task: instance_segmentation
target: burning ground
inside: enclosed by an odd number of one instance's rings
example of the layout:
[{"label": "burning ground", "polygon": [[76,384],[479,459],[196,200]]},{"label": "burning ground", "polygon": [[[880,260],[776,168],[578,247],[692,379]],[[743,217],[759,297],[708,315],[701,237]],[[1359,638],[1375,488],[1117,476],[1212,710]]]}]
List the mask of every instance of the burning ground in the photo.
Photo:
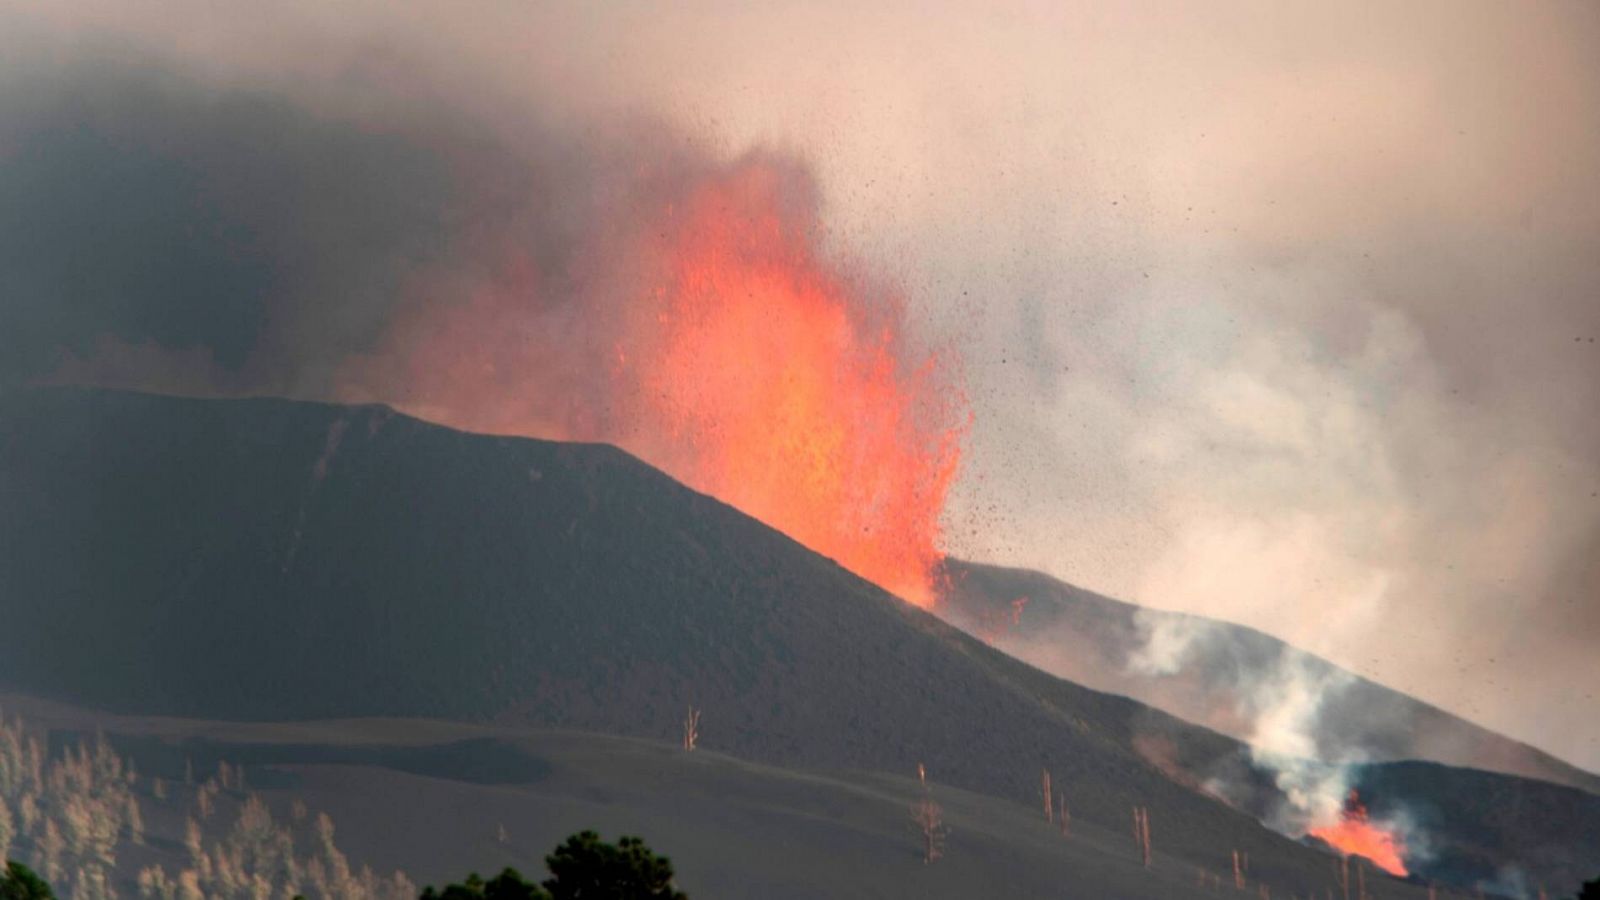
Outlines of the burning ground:
[{"label": "burning ground", "polygon": [[[1353,674],[1252,629],[1210,619],[1137,607],[1067,585],[1035,572],[950,560],[944,568],[949,590],[942,614],[970,633],[1044,670],[1086,685],[1130,697],[1240,739],[1247,750],[1209,757],[1167,737],[1159,721],[1138,729],[1137,751],[1172,777],[1248,811],[1284,834],[1316,840],[1387,863],[1384,868],[1456,884],[1534,884],[1523,868],[1547,865],[1547,847],[1580,845],[1588,827],[1574,809],[1600,793],[1596,777],[1541,752]],[[1480,817],[1460,807],[1463,791],[1509,800],[1521,784],[1530,804],[1554,810],[1550,816]],[[1473,786],[1444,790],[1422,774],[1457,770]],[[1573,851],[1568,875],[1582,875],[1584,852]],[[1502,847],[1505,855],[1493,861],[1488,846]],[[1504,781],[1484,770],[1522,776]]]}]

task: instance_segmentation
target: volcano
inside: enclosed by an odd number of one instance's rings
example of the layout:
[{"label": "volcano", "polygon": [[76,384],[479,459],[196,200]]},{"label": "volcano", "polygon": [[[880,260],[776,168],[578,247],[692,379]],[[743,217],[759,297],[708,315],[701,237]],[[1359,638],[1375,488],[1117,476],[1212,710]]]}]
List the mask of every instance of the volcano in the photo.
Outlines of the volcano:
[{"label": "volcano", "polygon": [[[385,785],[361,807],[368,822],[403,819],[414,778],[428,779],[430,801],[457,810],[441,785],[540,779],[528,753],[587,767],[585,797],[649,795],[657,811],[694,805],[693,828],[728,839],[739,819],[718,817],[716,778],[734,779],[745,804],[812,798],[747,852],[776,855],[820,829],[851,829],[852,796],[895,810],[919,764],[969,812],[972,846],[1018,846],[1025,809],[1037,812],[1041,769],[1071,803],[1073,820],[1105,854],[1072,853],[1091,896],[1171,896],[1239,851],[1249,854],[1252,880],[1284,893],[1322,891],[1333,871],[1325,849],[1289,840],[1257,824],[1262,809],[1219,801],[1194,775],[1232,765],[1265,796],[1273,791],[1238,741],[1128,699],[1071,683],[1011,657],[845,570],[780,533],[609,446],[487,436],[445,429],[377,406],[349,407],[271,399],[203,400],[69,388],[39,388],[0,395],[0,584],[8,651],[0,657],[0,685],[24,703],[63,703],[112,715],[113,731],[209,739],[257,766],[311,780],[331,756],[280,736],[373,744],[372,731],[477,736],[522,750],[475,755],[463,766],[383,763],[385,748],[331,757]],[[1537,862],[1551,886],[1577,883],[1600,830],[1600,797],[1560,787],[1561,819],[1547,820],[1509,800],[1466,807],[1445,801],[1467,783],[1483,797],[1522,797],[1519,779],[1434,766],[1425,779],[1396,778],[1380,765],[1362,778],[1376,818],[1388,803],[1441,811],[1437,848],[1495,846],[1466,838],[1489,828],[1521,828],[1548,849]],[[1026,897],[1055,889],[1059,862],[997,850],[960,879],[923,884],[920,896],[964,896],[986,882]],[[702,711],[700,746],[715,775],[647,762],[677,744],[685,709]],[[1157,866],[1150,876],[1107,835],[1123,834],[1133,806],[1149,809]],[[481,863],[472,846],[416,844],[421,867],[440,872]],[[176,720],[274,723],[381,718],[391,723],[329,738],[330,725],[174,726]],[[846,868],[806,885],[810,895],[882,895]],[[1458,854],[1463,880],[1511,859]],[[707,896],[749,896],[757,882],[732,877]],[[1381,897],[1423,897],[1420,886],[1384,879]]]}]

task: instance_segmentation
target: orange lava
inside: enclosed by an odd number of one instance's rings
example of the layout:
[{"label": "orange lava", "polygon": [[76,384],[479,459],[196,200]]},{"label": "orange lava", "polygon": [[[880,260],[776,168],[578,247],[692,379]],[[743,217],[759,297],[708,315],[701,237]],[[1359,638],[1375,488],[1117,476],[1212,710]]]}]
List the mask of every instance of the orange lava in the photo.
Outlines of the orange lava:
[{"label": "orange lava", "polygon": [[1396,834],[1371,823],[1366,808],[1360,801],[1358,792],[1352,790],[1345,804],[1338,823],[1310,829],[1309,834],[1327,843],[1346,855],[1361,856],[1392,875],[1403,877],[1409,874],[1403,862],[1405,846]]},{"label": "orange lava", "polygon": [[547,261],[514,247],[493,280],[476,284],[430,283],[418,287],[424,298],[391,323],[378,348],[347,361],[339,374],[341,400],[387,402],[426,418],[470,430],[618,444],[691,486],[733,505],[908,601],[927,607],[935,603],[942,509],[957,467],[967,412],[947,358],[908,349],[902,301],[824,250],[817,188],[801,166],[778,157],[755,156],[628,192],[602,232],[580,241],[579,272],[550,270]]},{"label": "orange lava", "polygon": [[633,417],[641,451],[690,485],[724,500],[913,603],[932,606],[942,508],[959,459],[958,431],[933,357],[908,366],[901,355],[898,301],[872,296],[820,259],[810,207],[796,211],[782,169],[753,163],[702,184],[674,209],[659,250],[671,263],[648,311],[654,317],[618,350],[617,373],[639,388],[640,405]]}]

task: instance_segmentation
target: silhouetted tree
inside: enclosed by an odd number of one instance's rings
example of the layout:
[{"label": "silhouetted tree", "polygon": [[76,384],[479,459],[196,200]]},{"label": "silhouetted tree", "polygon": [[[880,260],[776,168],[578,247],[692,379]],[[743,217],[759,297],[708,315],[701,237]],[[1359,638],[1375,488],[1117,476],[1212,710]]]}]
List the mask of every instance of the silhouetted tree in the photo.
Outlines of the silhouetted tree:
[{"label": "silhouetted tree", "polygon": [[515,869],[508,867],[498,875],[486,882],[476,873],[470,873],[464,883],[447,885],[441,894],[429,885],[422,894],[422,900],[549,900],[550,895],[536,884],[528,881]]},{"label": "silhouetted tree", "polygon": [[673,871],[669,858],[655,855],[638,837],[622,836],[616,846],[605,842],[593,831],[584,831],[570,837],[545,860],[552,877],[542,883],[555,900],[687,900],[687,896],[673,887]]},{"label": "silhouetted tree", "polygon": [[671,884],[674,874],[669,858],[655,855],[638,837],[623,836],[615,845],[603,841],[593,831],[583,831],[568,838],[545,859],[551,877],[540,886],[527,881],[516,870],[508,868],[487,883],[474,872],[462,883],[447,885],[441,892],[430,886],[422,894],[422,900],[689,900]]},{"label": "silhouetted tree", "polygon": [[15,861],[8,861],[5,866],[4,878],[0,878],[0,900],[55,900],[55,896],[49,885],[25,865]]},{"label": "silhouetted tree", "polygon": [[1576,900],[1600,900],[1600,876],[1595,879],[1587,882],[1583,886]]}]

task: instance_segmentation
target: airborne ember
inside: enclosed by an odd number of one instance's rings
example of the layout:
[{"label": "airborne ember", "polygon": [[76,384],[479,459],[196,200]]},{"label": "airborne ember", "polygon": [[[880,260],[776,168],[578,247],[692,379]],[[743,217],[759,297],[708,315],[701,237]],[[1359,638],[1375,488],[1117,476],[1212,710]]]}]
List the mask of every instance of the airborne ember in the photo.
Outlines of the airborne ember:
[{"label": "airborne ember", "polygon": [[553,316],[547,294],[560,279],[521,263],[504,279],[457,303],[423,303],[393,322],[379,353],[350,360],[341,376],[346,400],[385,399],[427,417],[473,430],[617,443],[689,484],[746,512],[920,607],[934,605],[943,507],[959,463],[967,406],[951,355],[915,352],[904,332],[903,297],[824,254],[815,187],[804,170],[779,158],[759,154],[701,172],[685,187],[638,189],[651,200],[629,199],[635,227],[603,237],[577,255],[598,263],[625,301],[615,305],[584,296],[577,316]]}]

